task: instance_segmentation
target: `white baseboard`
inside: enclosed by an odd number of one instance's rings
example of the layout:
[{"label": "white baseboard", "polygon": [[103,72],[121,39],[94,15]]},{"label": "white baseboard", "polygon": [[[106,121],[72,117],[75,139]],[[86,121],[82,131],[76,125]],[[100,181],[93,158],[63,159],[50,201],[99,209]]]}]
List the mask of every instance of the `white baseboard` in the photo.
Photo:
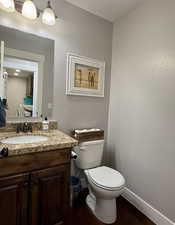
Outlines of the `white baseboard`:
[{"label": "white baseboard", "polygon": [[152,221],[157,225],[175,225],[175,223],[169,219],[160,212],[154,208],[137,195],[127,188],[125,188],[124,193],[121,195],[126,199],[140,211],[144,214]]}]

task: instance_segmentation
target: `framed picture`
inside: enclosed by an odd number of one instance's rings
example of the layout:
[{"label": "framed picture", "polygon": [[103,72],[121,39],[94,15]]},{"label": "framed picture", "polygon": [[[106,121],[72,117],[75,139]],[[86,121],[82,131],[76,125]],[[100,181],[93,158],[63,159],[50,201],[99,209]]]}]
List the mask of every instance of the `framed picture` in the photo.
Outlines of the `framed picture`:
[{"label": "framed picture", "polygon": [[87,96],[100,97],[104,97],[104,89],[105,69],[105,62],[103,62],[85,57],[70,53],[68,53],[67,56],[67,73],[66,94],[69,95],[76,95]]}]

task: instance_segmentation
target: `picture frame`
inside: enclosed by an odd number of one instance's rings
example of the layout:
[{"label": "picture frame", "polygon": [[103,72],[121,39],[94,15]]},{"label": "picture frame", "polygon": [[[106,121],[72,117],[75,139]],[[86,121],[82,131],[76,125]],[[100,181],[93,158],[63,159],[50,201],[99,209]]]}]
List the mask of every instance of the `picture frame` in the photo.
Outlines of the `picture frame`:
[{"label": "picture frame", "polygon": [[89,96],[92,97],[104,97],[104,90],[105,70],[105,62],[89,58],[75,54],[71,53],[67,53],[67,65],[66,86],[66,94],[69,95]]}]

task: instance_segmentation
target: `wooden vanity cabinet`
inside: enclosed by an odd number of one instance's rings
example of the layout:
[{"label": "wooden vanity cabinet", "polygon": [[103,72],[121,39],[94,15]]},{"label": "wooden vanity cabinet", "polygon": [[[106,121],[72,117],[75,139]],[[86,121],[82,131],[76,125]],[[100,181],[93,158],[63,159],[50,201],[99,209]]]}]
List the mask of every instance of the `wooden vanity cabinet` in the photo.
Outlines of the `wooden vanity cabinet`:
[{"label": "wooden vanity cabinet", "polygon": [[[70,149],[31,154],[0,159],[0,176],[0,225],[57,225],[66,224],[66,218],[69,207],[69,190],[70,168]],[[18,172],[14,175],[10,175],[13,171]]]},{"label": "wooden vanity cabinet", "polygon": [[63,224],[64,218],[66,217],[66,213],[68,209],[69,195],[69,166],[64,165],[52,168],[37,171],[31,173],[31,204],[30,213],[31,223],[29,224],[36,225],[54,225]]},{"label": "wooden vanity cabinet", "polygon": [[0,224],[3,225],[27,225],[28,223],[27,218],[28,212],[28,187],[29,175],[27,174],[21,174],[19,175],[11,176],[0,178]]}]

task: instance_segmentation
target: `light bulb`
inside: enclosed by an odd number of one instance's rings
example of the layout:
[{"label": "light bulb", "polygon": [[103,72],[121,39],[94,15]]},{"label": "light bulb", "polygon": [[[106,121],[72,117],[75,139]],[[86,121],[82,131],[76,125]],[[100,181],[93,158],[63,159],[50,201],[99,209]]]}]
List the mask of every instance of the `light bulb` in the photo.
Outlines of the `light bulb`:
[{"label": "light bulb", "polygon": [[48,5],[46,9],[44,11],[42,15],[42,22],[45,24],[50,25],[54,25],[55,23],[55,15],[51,7],[50,2],[51,1],[48,1]]},{"label": "light bulb", "polygon": [[15,7],[14,0],[0,0],[0,8],[8,12],[14,12],[15,11]]},{"label": "light bulb", "polygon": [[34,4],[31,0],[26,0],[23,5],[22,10],[22,15],[27,18],[30,19],[34,20],[35,19],[37,18],[37,12],[36,8]]}]

